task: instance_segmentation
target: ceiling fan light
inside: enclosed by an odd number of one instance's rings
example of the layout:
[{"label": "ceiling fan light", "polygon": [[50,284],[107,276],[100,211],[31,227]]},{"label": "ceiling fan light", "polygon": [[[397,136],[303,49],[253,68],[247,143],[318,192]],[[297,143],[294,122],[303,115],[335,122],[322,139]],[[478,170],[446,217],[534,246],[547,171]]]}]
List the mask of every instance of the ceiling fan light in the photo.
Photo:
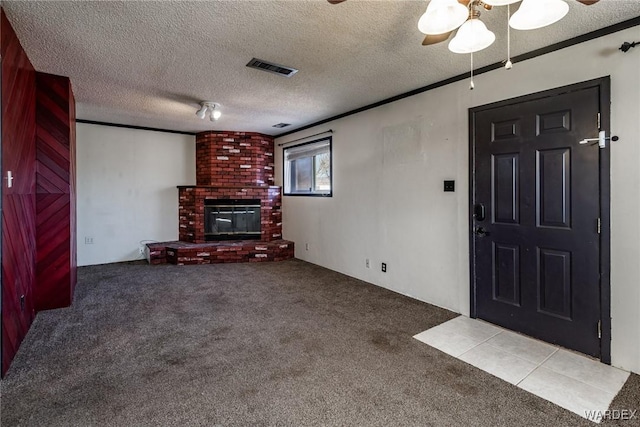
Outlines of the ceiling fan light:
[{"label": "ceiling fan light", "polygon": [[458,0],[431,0],[426,11],[419,20],[418,25],[418,30],[425,34],[443,34],[451,31],[462,25],[469,16],[469,9],[456,1]]},{"label": "ceiling fan light", "polygon": [[491,6],[503,6],[515,3],[521,0],[483,0],[483,3],[485,3]]},{"label": "ceiling fan light", "polygon": [[459,29],[455,37],[450,42],[448,46],[450,51],[461,54],[466,54],[482,50],[488,47],[494,42],[496,37],[494,33],[487,29],[486,25],[478,19],[468,19]]},{"label": "ceiling fan light", "polygon": [[197,117],[204,120],[206,113],[208,107],[207,106],[203,104],[201,108],[196,112]]},{"label": "ceiling fan light", "polygon": [[569,6],[564,0],[523,0],[518,10],[512,16],[509,21],[509,25],[513,28],[519,30],[529,30],[541,28],[552,24],[563,18],[569,12]]}]

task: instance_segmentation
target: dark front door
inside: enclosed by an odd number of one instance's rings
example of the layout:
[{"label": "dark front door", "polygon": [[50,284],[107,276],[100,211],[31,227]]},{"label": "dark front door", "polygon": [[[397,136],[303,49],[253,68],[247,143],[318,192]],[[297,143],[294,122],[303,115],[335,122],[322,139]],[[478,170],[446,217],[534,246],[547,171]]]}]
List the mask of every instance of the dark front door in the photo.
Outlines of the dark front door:
[{"label": "dark front door", "polygon": [[472,279],[475,292],[475,316],[493,323],[594,356],[600,357],[599,322],[601,318],[600,293],[600,174],[598,145],[580,145],[579,140],[598,136],[600,95],[598,87],[571,90],[554,96],[528,99],[508,105],[480,107],[472,111],[472,228]]}]

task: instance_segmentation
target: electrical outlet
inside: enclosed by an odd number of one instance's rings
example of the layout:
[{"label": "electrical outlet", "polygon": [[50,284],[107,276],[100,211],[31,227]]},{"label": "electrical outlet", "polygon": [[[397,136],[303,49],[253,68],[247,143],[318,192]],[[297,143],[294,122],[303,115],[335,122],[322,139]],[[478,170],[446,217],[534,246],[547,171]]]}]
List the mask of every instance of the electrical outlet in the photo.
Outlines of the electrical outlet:
[{"label": "electrical outlet", "polygon": [[140,247],[139,251],[141,255],[144,255],[145,252],[144,247]]},{"label": "electrical outlet", "polygon": [[386,263],[382,263],[381,268],[382,272],[385,272],[386,274],[387,270],[387,265]]},{"label": "electrical outlet", "polygon": [[305,243],[305,250],[308,251],[309,249],[309,244],[307,243]]},{"label": "electrical outlet", "polygon": [[85,244],[93,244],[94,242],[94,238],[92,237],[85,237]]},{"label": "electrical outlet", "polygon": [[365,260],[366,268],[370,268],[370,261],[368,258]]}]

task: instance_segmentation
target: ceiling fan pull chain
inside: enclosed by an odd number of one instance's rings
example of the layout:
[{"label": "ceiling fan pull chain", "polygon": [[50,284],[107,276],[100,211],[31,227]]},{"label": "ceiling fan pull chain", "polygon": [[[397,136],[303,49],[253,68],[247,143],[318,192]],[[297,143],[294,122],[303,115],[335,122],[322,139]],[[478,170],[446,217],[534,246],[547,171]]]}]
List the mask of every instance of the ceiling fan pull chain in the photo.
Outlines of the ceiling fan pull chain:
[{"label": "ceiling fan pull chain", "polygon": [[471,67],[470,76],[470,85],[469,89],[472,90],[475,88],[473,77],[473,50],[470,54]]},{"label": "ceiling fan pull chain", "polygon": [[[475,86],[473,78],[473,50],[471,50],[470,55],[470,83],[469,90],[474,90]],[[469,19],[473,19],[473,5],[474,1],[470,1],[468,5],[469,11]]]},{"label": "ceiling fan pull chain", "polygon": [[505,69],[510,70],[513,66],[510,55],[510,27],[509,23],[510,17],[510,4],[508,4],[507,7],[507,41],[508,49],[507,60],[505,65]]}]

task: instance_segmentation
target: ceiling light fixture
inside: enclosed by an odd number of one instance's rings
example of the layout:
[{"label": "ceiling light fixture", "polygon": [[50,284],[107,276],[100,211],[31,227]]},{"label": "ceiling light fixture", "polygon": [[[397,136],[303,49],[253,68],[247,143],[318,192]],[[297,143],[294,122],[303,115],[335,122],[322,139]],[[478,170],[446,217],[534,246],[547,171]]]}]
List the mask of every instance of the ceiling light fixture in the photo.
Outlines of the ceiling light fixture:
[{"label": "ceiling light fixture", "polygon": [[[449,50],[455,53],[464,54],[471,54],[471,78],[470,89],[474,88],[473,77],[473,53],[485,49],[494,43],[496,37],[479,18],[481,9],[489,11],[498,6],[507,6],[507,58],[505,62],[505,69],[511,69],[513,65],[511,60],[510,29],[523,30],[529,30],[541,28],[552,24],[562,19],[569,12],[569,6],[565,0],[430,0],[425,13],[419,18],[418,29],[426,35],[422,45],[434,45],[449,39],[453,33],[457,30],[455,37],[448,43]],[[522,1],[518,10],[511,16],[510,5]],[[600,0],[576,0],[581,3],[588,6],[596,3]]]},{"label": "ceiling light fixture", "polygon": [[511,27],[517,30],[529,30],[538,29],[552,24],[562,19],[569,12],[569,6],[564,0],[523,0],[518,10],[514,13],[509,22]]},{"label": "ceiling light fixture", "polygon": [[448,46],[449,50],[455,53],[465,54],[468,53],[477,52],[486,48],[492,44],[495,40],[495,34],[487,29],[486,25],[478,19],[479,14],[475,16],[472,16],[460,27],[455,37],[450,42]]},{"label": "ceiling light fixture", "polygon": [[204,119],[206,114],[207,108],[208,107],[203,104],[201,108],[196,112],[197,117],[201,119]]},{"label": "ceiling light fixture", "polygon": [[[495,41],[495,34],[487,29],[486,25],[479,20],[480,14],[477,8],[481,6],[488,10],[495,6],[508,6],[521,0],[473,0],[468,3],[469,17],[458,29],[456,35],[449,44],[449,50],[455,53],[465,54],[479,51],[488,47]],[[528,30],[541,28],[552,24],[563,18],[569,10],[568,4],[563,0],[522,0],[520,7],[509,19],[509,27],[520,30]],[[456,25],[444,27],[436,25],[435,18],[441,16],[445,17],[451,15],[452,6],[443,3],[444,0],[432,0],[421,20],[427,21],[418,26],[422,32],[428,34],[439,34],[454,30]],[[450,21],[453,25],[456,22]]]},{"label": "ceiling light fixture", "polygon": [[207,112],[210,112],[210,121],[217,121],[221,117],[222,113],[220,109],[220,104],[214,102],[208,101],[203,101],[200,103],[201,107],[196,113],[197,117],[201,119],[205,119]]},{"label": "ceiling light fixture", "polygon": [[211,118],[210,116],[211,121],[216,121],[220,118],[222,114],[221,111],[214,106],[213,108],[214,108],[212,112],[211,113]]},{"label": "ceiling light fixture", "polygon": [[[426,35],[422,45],[434,45],[449,39],[452,33],[458,29],[458,35],[462,37],[455,42],[448,44],[458,53],[469,53],[470,49],[480,50],[479,46],[487,44],[490,39],[489,32],[478,19],[481,9],[489,11],[495,7],[512,5],[521,1],[520,7],[508,20],[510,28],[521,30],[537,29],[554,23],[562,19],[569,12],[569,6],[565,0],[430,0],[425,12],[418,21],[418,29]],[[484,40],[472,43],[469,34],[477,32]],[[598,3],[599,0],[575,0],[578,2],[588,6]],[[466,37],[459,32],[467,32]]]},{"label": "ceiling light fixture", "polygon": [[467,20],[469,13],[467,7],[461,4],[456,0],[432,0],[427,7],[426,11],[419,20],[418,25],[419,30],[425,34],[440,34],[449,32],[454,30],[461,25]]}]

